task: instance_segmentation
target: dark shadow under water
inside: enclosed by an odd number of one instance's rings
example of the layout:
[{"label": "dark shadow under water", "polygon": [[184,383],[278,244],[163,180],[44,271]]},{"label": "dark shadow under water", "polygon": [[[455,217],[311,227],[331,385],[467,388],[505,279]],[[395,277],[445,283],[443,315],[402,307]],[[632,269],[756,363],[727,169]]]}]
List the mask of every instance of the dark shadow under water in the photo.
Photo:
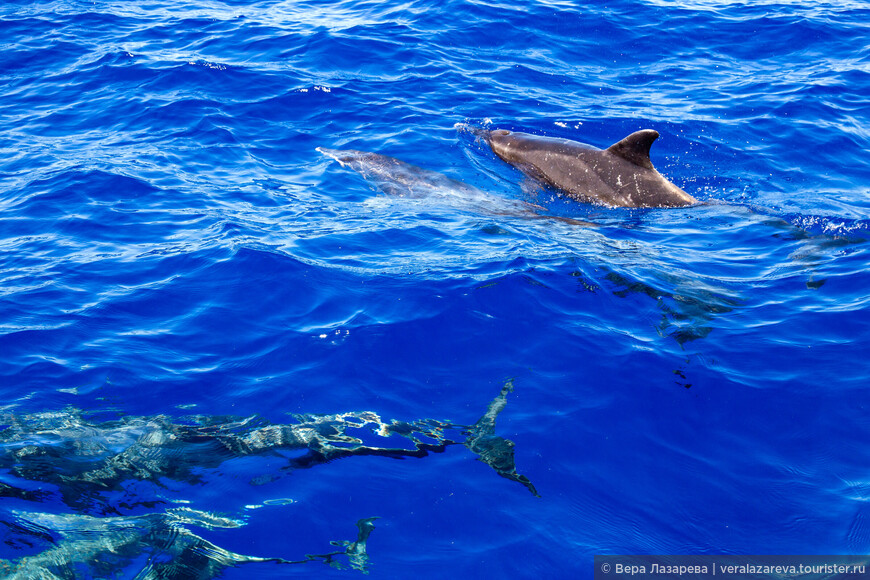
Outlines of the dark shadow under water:
[{"label": "dark shadow under water", "polygon": [[[77,578],[84,569],[92,577],[106,577],[146,558],[152,574],[144,577],[212,578],[224,568],[249,561],[294,564],[319,561],[341,568],[339,556],[346,557],[350,568],[367,571],[366,541],[373,528],[374,517],[359,520],[357,541],[333,542],[340,550],[293,560],[248,556],[227,551],[192,533],[186,526],[213,528],[240,527],[243,522],[188,508],[169,508],[165,512],[134,516],[122,516],[122,510],[134,506],[151,508],[166,501],[157,496],[145,498],[140,485],[134,498],[117,499],[130,481],[145,481],[162,488],[169,480],[187,484],[203,483],[202,470],[213,470],[233,458],[289,453],[282,471],[311,468],[334,460],[353,456],[422,457],[462,444],[503,477],[519,483],[538,496],[530,480],[516,472],[513,442],[495,434],[495,419],[505,407],[513,385],[509,380],[476,423],[467,426],[431,419],[386,422],[374,412],[351,412],[329,415],[298,415],[292,424],[272,424],[256,417],[193,416],[180,423],[167,416],[133,417],[91,422],[80,409],[24,415],[6,414],[0,418],[0,467],[7,482],[0,482],[0,496],[35,502],[47,501],[59,495],[63,502],[80,514],[56,514],[17,510],[0,515],[5,545],[34,552],[15,561],[0,560],[0,570],[9,578]],[[251,484],[263,484],[280,476],[277,472],[253,478]],[[394,440],[393,446],[376,445],[378,440]]]}]

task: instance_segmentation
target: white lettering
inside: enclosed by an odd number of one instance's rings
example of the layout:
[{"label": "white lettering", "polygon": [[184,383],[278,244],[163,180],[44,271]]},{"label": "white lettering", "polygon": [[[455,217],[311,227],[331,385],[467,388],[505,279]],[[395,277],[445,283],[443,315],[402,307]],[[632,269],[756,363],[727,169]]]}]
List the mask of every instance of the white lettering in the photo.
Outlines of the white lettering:
[{"label": "white lettering", "polygon": [[620,574],[636,575],[639,574],[646,574],[646,570],[645,566],[631,565],[625,565],[617,563],[615,566],[615,573]]}]

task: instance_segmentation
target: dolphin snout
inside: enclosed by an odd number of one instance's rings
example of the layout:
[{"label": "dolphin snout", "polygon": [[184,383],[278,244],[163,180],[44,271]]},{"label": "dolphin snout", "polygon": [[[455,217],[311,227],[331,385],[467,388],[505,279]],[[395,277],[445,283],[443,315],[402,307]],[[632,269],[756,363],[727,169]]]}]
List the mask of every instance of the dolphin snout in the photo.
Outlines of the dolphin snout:
[{"label": "dolphin snout", "polygon": [[498,156],[504,160],[510,162],[513,156],[512,153],[513,145],[512,132],[504,129],[500,129],[498,130],[494,130],[489,133],[488,143],[493,151]]}]

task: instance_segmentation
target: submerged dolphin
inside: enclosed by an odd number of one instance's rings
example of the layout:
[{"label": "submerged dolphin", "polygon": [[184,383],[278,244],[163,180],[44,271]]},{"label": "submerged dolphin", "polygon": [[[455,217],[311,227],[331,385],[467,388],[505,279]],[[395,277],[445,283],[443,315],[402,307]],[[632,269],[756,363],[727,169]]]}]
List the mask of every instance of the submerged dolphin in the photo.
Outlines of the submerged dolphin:
[{"label": "submerged dolphin", "polygon": [[[422,198],[441,197],[446,199],[468,201],[488,206],[493,210],[504,210],[507,202],[500,202],[477,188],[437,172],[425,169],[386,155],[358,150],[339,150],[321,147],[316,147],[317,151],[337,161],[343,166],[354,170],[389,195],[408,198]],[[522,204],[516,203],[517,208]]]},{"label": "submerged dolphin", "polygon": [[483,137],[498,157],[523,171],[528,175],[581,201],[616,207],[680,207],[696,204],[697,200],[669,181],[654,168],[649,157],[650,147],[660,134],[653,130],[643,130],[633,133],[605,150],[574,141],[505,130],[478,130],[474,133]]},{"label": "submerged dolphin", "polygon": [[392,157],[376,153],[356,150],[340,150],[318,147],[317,151],[337,161],[343,166],[354,170],[389,195],[405,198],[421,198],[438,199],[452,205],[471,209],[488,214],[536,219],[552,219],[575,225],[590,226],[594,224],[567,217],[539,214],[535,212],[546,209],[527,202],[507,199],[492,195],[472,186],[437,172],[419,167]]}]

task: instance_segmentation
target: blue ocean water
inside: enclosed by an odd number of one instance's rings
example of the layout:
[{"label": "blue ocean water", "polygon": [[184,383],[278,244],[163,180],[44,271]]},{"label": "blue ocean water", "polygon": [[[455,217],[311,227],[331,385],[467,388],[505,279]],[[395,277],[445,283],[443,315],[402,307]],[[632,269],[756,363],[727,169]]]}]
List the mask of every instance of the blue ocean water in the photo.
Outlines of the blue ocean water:
[{"label": "blue ocean water", "polygon": [[[861,2],[615,0],[604,3],[423,0],[406,2],[186,0],[9,0],[0,5],[0,458],[0,570],[8,577],[257,578],[369,576],[379,578],[591,578],[594,553],[869,553],[870,549],[870,420],[866,411],[870,372],[870,163],[870,6]],[[612,209],[578,203],[530,183],[458,126],[516,129],[606,147],[639,128],[659,130],[651,160],[661,172],[704,204],[682,209]],[[389,180],[367,180],[316,148],[375,151],[450,178],[441,188],[407,182],[409,196],[390,195]],[[530,215],[513,211],[523,201],[538,206]]]}]

